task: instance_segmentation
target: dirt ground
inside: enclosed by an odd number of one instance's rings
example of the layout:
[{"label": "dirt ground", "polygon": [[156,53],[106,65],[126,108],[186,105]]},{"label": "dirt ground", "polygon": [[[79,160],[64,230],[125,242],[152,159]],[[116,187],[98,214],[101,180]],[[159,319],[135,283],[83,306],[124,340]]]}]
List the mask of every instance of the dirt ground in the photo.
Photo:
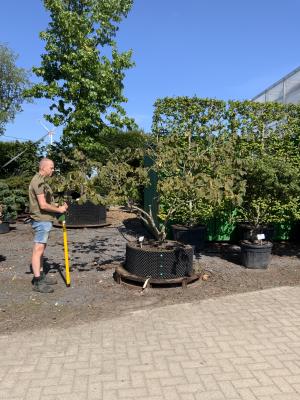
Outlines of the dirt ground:
[{"label": "dirt ground", "polygon": [[54,326],[66,327],[85,322],[113,318],[142,309],[184,302],[196,302],[209,298],[241,292],[254,291],[279,286],[300,285],[300,246],[289,243],[274,243],[272,259],[267,270],[251,270],[240,266],[240,246],[224,243],[209,243],[199,258],[194,261],[194,270],[200,274],[200,279],[185,289],[181,287],[148,288],[143,291],[141,286],[134,286],[116,283],[113,276],[116,267],[124,260],[126,241],[135,241],[138,236],[148,234],[134,215],[115,208],[108,211],[108,220],[109,226],[98,228],[68,229],[68,236],[71,272],[71,287],[66,287],[64,279],[65,274],[62,232],[60,226],[53,229],[46,252],[45,267],[51,275],[57,277],[58,284],[54,286],[55,291],[51,294],[42,294],[32,291],[30,264],[32,241],[31,226],[20,222],[13,225],[9,233],[0,235],[0,335],[26,329],[37,329],[41,327]]}]

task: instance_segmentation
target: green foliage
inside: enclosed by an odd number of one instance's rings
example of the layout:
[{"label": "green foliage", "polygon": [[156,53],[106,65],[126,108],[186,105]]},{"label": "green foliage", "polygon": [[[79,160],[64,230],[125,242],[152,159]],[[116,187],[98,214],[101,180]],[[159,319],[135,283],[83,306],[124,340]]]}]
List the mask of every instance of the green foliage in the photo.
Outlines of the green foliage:
[{"label": "green foliage", "polygon": [[29,85],[28,73],[22,68],[17,67],[16,64],[17,55],[10,50],[7,46],[0,44],[0,135],[4,133],[6,124],[14,120],[16,114],[22,110],[21,106],[24,99],[23,92]]},{"label": "green foliage", "polygon": [[246,183],[246,191],[244,196],[242,205],[238,210],[239,214],[239,218],[250,223],[255,232],[262,226],[268,223],[282,223],[300,218],[300,183],[299,179],[300,173],[299,164],[296,165],[285,157],[284,159],[276,155],[261,154],[260,157],[248,157],[245,161],[244,168]]},{"label": "green foliage", "polygon": [[282,223],[300,218],[300,188],[299,184],[300,170],[299,140],[300,136],[300,108],[296,105],[285,105],[274,103],[230,102],[229,112],[235,131],[238,135],[238,143],[237,152],[244,161],[243,166],[246,183],[246,190],[242,206],[238,208],[238,219],[249,222],[252,228],[254,241],[261,227],[269,223]]},{"label": "green foliage", "polygon": [[26,203],[26,198],[23,191],[19,189],[10,189],[8,185],[4,182],[0,181],[0,205],[1,209],[0,216],[0,222],[7,221],[11,219],[16,219],[18,212],[23,211],[25,207]]},{"label": "green foliage", "polygon": [[127,148],[125,149],[118,149],[113,153],[112,153],[108,162],[99,169],[98,176],[96,180],[102,188],[106,195],[107,202],[110,204],[116,204],[118,205],[130,203],[138,203],[141,198],[142,188],[149,184],[148,170],[142,165],[135,165],[132,162],[133,159],[142,159],[143,151],[139,149],[133,149]]},{"label": "green foliage", "polygon": [[[212,137],[206,140],[193,138],[191,134],[182,135],[175,133],[165,136],[158,136],[156,140],[149,140],[143,152],[145,160],[151,161],[140,170],[136,169],[130,172],[137,174],[130,183],[134,189],[139,181],[145,186],[149,184],[149,177],[151,173],[155,173],[158,182],[157,187],[157,200],[159,204],[159,227],[158,229],[151,208],[148,213],[134,206],[143,220],[152,230],[156,238],[163,241],[166,237],[166,224],[171,220],[188,225],[195,225],[205,222],[211,218],[214,212],[222,210],[227,207],[241,203],[245,187],[239,160],[232,156],[236,139],[225,135],[217,139]],[[113,192],[122,191],[122,200],[129,200],[131,193],[125,189],[128,178],[128,174],[120,156],[116,154],[116,159],[109,165],[113,172],[107,173],[107,182],[111,183],[112,175],[115,183],[110,187]]]},{"label": "green foliage", "polygon": [[32,176],[37,168],[41,153],[38,145],[30,141],[24,143],[16,141],[17,142],[0,142],[0,166],[2,166],[18,154],[24,152],[17,159],[13,161],[6,167],[0,169],[0,177],[1,179],[10,177],[14,176],[18,176],[22,175],[22,177]]},{"label": "green foliage", "polygon": [[29,184],[32,178],[33,174],[30,176],[20,175],[16,176],[12,176],[8,178],[4,179],[1,179],[0,182],[6,184],[11,191],[18,190],[22,191],[23,194],[26,199],[28,196],[28,190]]},{"label": "green foliage", "polygon": [[74,149],[72,153],[72,158],[68,158],[64,155],[62,155],[67,163],[71,166],[71,170],[65,175],[60,174],[54,176],[51,180],[51,186],[53,190],[57,195],[57,200],[60,202],[66,200],[66,196],[76,193],[78,203],[82,204],[89,200],[96,205],[105,204],[105,199],[101,193],[101,188],[98,187],[96,181],[98,165],[87,158],[78,150]]},{"label": "green foliage", "polygon": [[146,143],[147,139],[146,135],[144,133],[137,130],[124,132],[117,129],[105,129],[98,138],[97,142],[100,147],[98,151],[89,152],[89,156],[94,160],[105,164],[108,162],[115,152],[121,151],[127,149],[133,149],[132,153],[126,158],[127,162],[131,162],[136,163],[137,160],[135,150],[139,149],[143,149]]},{"label": "green foliage", "polygon": [[[22,176],[17,176],[5,179],[0,181],[1,182],[8,186],[10,193],[10,197],[12,197],[12,204],[16,204],[12,207],[17,211],[18,214],[27,211],[28,205],[29,207],[28,190],[29,184],[33,176],[24,176],[20,175]],[[8,201],[10,199],[5,199]]]},{"label": "green foliage", "polygon": [[232,156],[235,144],[235,137],[222,135],[218,138],[211,138],[209,146],[204,147],[200,140],[193,140],[192,136],[183,137],[177,134],[172,134],[168,136],[159,138],[153,154],[154,160],[153,167],[158,177],[157,189],[159,198],[159,218],[165,223],[170,217],[178,223],[190,226],[205,223],[215,214],[225,207],[241,204],[245,186],[240,161]]},{"label": "green foliage", "polygon": [[55,142],[51,145],[48,145],[42,148],[45,154],[47,152],[47,157],[54,161],[55,166],[55,170],[58,171],[61,175],[65,175],[74,169],[74,165],[72,163],[73,155],[75,148],[70,141],[62,137],[60,142]]},{"label": "green foliage", "polygon": [[109,125],[120,128],[125,127],[131,128],[135,125],[132,119],[128,118],[121,104],[127,100],[123,94],[123,88],[124,70],[132,67],[131,51],[119,53],[114,39],[120,22],[126,17],[132,6],[132,0],[44,0],[45,8],[49,11],[51,20],[47,30],[39,34],[45,42],[46,53],[42,57],[41,67],[34,68],[34,73],[44,81],[35,85],[27,93],[37,98],[44,97],[53,101],[50,108],[51,113],[44,117],[55,126],[64,125],[63,136],[70,139],[72,143],[83,144],[87,149],[93,146],[102,130]]},{"label": "green foliage", "polygon": [[[254,230],[264,224],[272,222],[282,223],[300,218],[300,106],[291,105],[265,104],[246,102],[223,102],[209,99],[167,98],[156,103],[153,125],[155,129],[153,136],[129,149],[118,143],[118,132],[115,136],[115,143],[108,143],[109,133],[102,134],[103,141],[98,143],[108,155],[104,163],[98,164],[96,152],[90,161],[91,147],[84,153],[75,150],[70,144],[68,148],[69,154],[62,159],[62,164],[68,166],[69,173],[63,182],[63,190],[70,189],[77,190],[85,200],[93,193],[97,193],[106,204],[121,204],[140,201],[141,187],[149,185],[149,174],[157,174],[157,200],[159,207],[158,215],[160,223],[159,230],[155,224],[152,213],[146,213],[138,207],[134,207],[160,240],[164,240],[166,236],[166,226],[169,220],[186,225],[193,225],[207,222],[214,218],[224,218],[229,215],[232,220],[243,220],[251,223]],[[153,161],[145,165],[140,161],[144,159]]]},{"label": "green foliage", "polygon": [[[68,156],[60,152],[62,164],[68,166],[68,171],[54,176],[51,180],[52,189],[57,193],[59,201],[63,200],[68,193],[77,193],[79,204],[89,200],[95,204],[126,204],[130,200],[136,202],[140,200],[142,192],[142,185],[147,184],[148,180],[147,170],[140,164],[143,153],[141,149],[131,149],[133,148],[117,149],[109,154],[109,158],[105,165],[93,160],[91,160],[80,151],[74,148],[69,150]],[[138,163],[134,162],[139,159]]]},{"label": "green foliage", "polygon": [[[141,159],[136,158],[135,149],[143,149],[147,141],[147,137],[143,132],[137,131],[126,131],[124,132],[118,129],[106,128],[99,136],[97,140],[92,147],[87,148],[84,146],[76,146],[76,148],[88,158],[93,161],[100,163],[104,166],[114,156],[114,152],[119,150],[132,149],[133,151],[131,160],[127,159],[131,164],[137,166],[141,164]],[[51,146],[47,146],[48,157],[52,159],[55,163],[56,168],[60,170],[61,173],[66,173],[72,169],[72,165],[66,159],[72,159],[72,154],[74,150],[74,145],[67,140],[63,139],[60,143],[55,143]]]},{"label": "green foliage", "polygon": [[[171,208],[179,221],[198,221],[202,215],[204,220],[229,213],[234,218],[250,222],[254,228],[270,222],[283,222],[300,218],[300,169],[300,105],[285,105],[274,103],[262,103],[230,101],[226,103],[218,100],[180,97],[156,100],[153,121],[153,131],[158,141],[156,158],[158,179],[158,192],[160,208],[160,216],[164,218],[169,217]],[[168,142],[162,140],[166,135]],[[160,151],[161,144],[166,147]],[[233,213],[234,208],[238,209]]]},{"label": "green foliage", "polygon": [[210,136],[214,134],[218,135],[224,130],[224,114],[226,110],[226,104],[224,101],[212,99],[203,99],[195,97],[191,98],[187,97],[178,97],[168,98],[159,99],[155,102],[153,118],[152,131],[156,136],[162,136],[177,133],[183,135],[190,134],[194,137],[201,137]]},{"label": "green foliage", "polygon": [[3,207],[4,215],[6,219],[14,219],[18,213],[26,211],[28,204],[28,187],[31,179],[37,169],[39,158],[38,156],[39,152],[38,146],[30,142],[25,143],[15,142],[0,142],[0,159],[2,165],[14,156],[22,151],[25,151],[21,156],[6,167],[0,170],[0,203]]}]

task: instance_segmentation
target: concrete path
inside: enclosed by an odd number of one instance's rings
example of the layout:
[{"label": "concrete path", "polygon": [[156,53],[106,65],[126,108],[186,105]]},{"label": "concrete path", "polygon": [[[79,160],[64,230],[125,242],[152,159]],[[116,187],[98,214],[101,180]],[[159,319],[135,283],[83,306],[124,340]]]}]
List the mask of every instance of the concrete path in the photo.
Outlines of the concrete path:
[{"label": "concrete path", "polygon": [[183,304],[131,313],[126,317],[83,325],[68,329],[45,329],[37,322],[32,331],[8,336],[0,336],[0,398],[7,400],[17,399],[40,400],[127,400],[131,399],[148,400],[222,400],[226,399],[259,400],[300,400],[300,287],[283,287],[274,289],[207,300],[194,304]]}]

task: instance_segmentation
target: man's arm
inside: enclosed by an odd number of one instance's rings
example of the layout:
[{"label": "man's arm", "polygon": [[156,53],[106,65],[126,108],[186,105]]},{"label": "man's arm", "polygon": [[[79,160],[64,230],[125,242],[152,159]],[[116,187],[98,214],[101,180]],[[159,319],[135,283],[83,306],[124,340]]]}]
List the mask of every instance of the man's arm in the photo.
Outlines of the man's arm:
[{"label": "man's arm", "polygon": [[46,199],[44,194],[40,194],[36,196],[41,210],[56,213],[63,213],[67,211],[68,206],[65,202],[62,206],[58,206],[47,203]]}]

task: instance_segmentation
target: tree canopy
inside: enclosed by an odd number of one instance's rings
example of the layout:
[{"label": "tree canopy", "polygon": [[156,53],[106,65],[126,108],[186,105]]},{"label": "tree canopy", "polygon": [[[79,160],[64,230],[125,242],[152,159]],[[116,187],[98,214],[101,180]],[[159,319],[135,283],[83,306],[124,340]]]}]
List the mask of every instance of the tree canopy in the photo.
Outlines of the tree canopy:
[{"label": "tree canopy", "polygon": [[23,93],[25,88],[27,88],[29,83],[28,74],[25,69],[17,67],[16,64],[17,55],[4,44],[0,44],[0,136],[4,133],[6,124],[14,120],[16,114],[22,110],[21,106],[24,99]]},{"label": "tree canopy", "polygon": [[46,42],[45,47],[46,52],[41,57],[41,66],[33,69],[34,73],[43,80],[35,86],[27,93],[37,98],[47,98],[52,101],[51,112],[44,117],[56,126],[63,125],[63,136],[76,144],[84,143],[86,147],[95,142],[100,132],[107,126],[131,129],[134,125],[134,121],[126,116],[126,112],[121,104],[127,101],[123,94],[123,80],[125,76],[124,71],[134,65],[131,59],[131,51],[118,52],[117,45],[114,39],[118,29],[118,25],[131,9],[133,0],[44,0],[45,7],[50,13],[51,20],[46,31],[41,32],[40,37]]}]

